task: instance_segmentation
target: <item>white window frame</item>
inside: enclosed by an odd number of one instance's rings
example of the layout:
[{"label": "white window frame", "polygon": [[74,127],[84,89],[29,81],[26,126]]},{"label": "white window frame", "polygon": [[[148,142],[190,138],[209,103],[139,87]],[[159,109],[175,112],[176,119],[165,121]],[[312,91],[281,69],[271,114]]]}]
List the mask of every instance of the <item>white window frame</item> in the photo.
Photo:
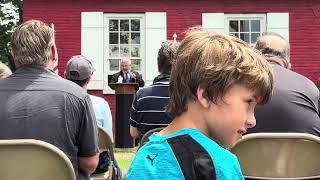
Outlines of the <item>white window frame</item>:
[{"label": "white window frame", "polygon": [[[229,29],[229,21],[232,20],[260,20],[260,31],[261,33],[266,32],[267,26],[266,22],[267,18],[267,15],[265,14],[224,14],[225,20],[225,32],[226,34],[230,34]],[[254,47],[255,43],[247,43],[249,44]]]},{"label": "white window frame", "polygon": [[116,19],[124,19],[128,18],[131,19],[133,18],[140,19],[140,45],[141,45],[140,49],[140,53],[141,61],[140,63],[141,71],[137,71],[142,74],[143,77],[145,77],[146,69],[145,47],[145,38],[146,34],[145,29],[145,13],[130,13],[126,14],[122,13],[104,13],[104,56],[103,54],[104,60],[104,72],[103,70],[104,78],[104,84],[103,93],[106,94],[114,94],[115,92],[108,85],[108,75],[111,74],[118,72],[119,71],[110,71],[109,66],[110,68],[109,59],[109,19],[115,18]]}]

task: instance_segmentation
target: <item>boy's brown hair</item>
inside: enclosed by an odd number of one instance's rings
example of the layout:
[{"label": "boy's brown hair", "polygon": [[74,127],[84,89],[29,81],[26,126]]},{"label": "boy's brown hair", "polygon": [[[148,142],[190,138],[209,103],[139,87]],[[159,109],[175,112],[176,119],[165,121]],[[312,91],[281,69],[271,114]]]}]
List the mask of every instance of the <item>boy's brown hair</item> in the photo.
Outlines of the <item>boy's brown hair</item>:
[{"label": "boy's brown hair", "polygon": [[236,37],[220,34],[209,33],[198,27],[196,27],[187,32],[185,38],[182,42],[176,54],[176,61],[173,67],[170,80],[169,91],[170,99],[167,108],[168,114],[173,118],[179,116],[187,110],[187,102],[194,101],[198,98],[196,94],[199,86],[204,89],[204,96],[209,100],[217,104],[217,99],[222,99],[226,92],[232,85],[239,84],[243,85],[256,91],[259,99],[258,100],[261,105],[268,102],[272,95],[273,81],[272,71],[270,66],[266,60],[256,51],[250,47],[244,42]]}]

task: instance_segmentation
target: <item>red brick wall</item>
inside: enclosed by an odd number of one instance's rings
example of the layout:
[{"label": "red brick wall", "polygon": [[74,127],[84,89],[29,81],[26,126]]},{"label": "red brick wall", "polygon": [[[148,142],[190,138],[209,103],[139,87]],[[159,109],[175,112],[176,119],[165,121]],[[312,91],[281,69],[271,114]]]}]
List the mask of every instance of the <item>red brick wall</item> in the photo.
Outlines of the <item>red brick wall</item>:
[{"label": "red brick wall", "polygon": [[[184,38],[182,33],[189,27],[202,24],[201,13],[210,12],[241,13],[256,13],[279,12],[289,12],[290,18],[290,25],[291,60],[293,65],[293,70],[306,76],[315,82],[320,74],[320,17],[320,1],[312,0],[292,0],[288,1],[270,0],[243,0],[239,1],[233,0],[218,1],[210,0],[203,0],[199,1],[185,0],[176,1],[160,0],[155,1],[147,0],[137,0],[133,1],[129,0],[107,0],[93,0],[89,1],[85,0],[74,1],[68,0],[24,0],[24,20],[32,19],[39,19],[49,23],[55,23],[56,35],[60,61],[59,66],[60,74],[64,71],[66,61],[72,56],[76,54],[80,54],[81,49],[81,34],[80,30],[81,16],[81,11],[97,11],[109,13],[133,13],[156,12],[167,12],[167,36],[170,40],[175,31],[178,35],[178,39]],[[114,115],[115,98],[112,96],[103,95],[101,91],[90,91],[92,93],[105,98],[111,106],[113,115]]]}]

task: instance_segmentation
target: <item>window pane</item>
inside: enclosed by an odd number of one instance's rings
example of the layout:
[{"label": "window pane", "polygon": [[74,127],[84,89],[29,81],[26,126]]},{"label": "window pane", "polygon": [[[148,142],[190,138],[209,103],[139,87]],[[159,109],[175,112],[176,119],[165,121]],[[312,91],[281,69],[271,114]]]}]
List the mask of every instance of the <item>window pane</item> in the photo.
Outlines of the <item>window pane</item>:
[{"label": "window pane", "polygon": [[120,31],[129,31],[129,20],[120,20]]},{"label": "window pane", "polygon": [[112,71],[119,71],[119,59],[109,59],[109,69]]},{"label": "window pane", "polygon": [[121,32],[120,35],[120,44],[129,44],[129,33],[127,32]]},{"label": "window pane", "polygon": [[251,31],[254,32],[260,32],[260,20],[252,20],[251,23]]},{"label": "window pane", "polygon": [[140,57],[140,45],[132,45],[131,48],[131,57]]},{"label": "window pane", "polygon": [[249,20],[241,20],[240,23],[240,32],[249,32]]},{"label": "window pane", "polygon": [[252,45],[254,43],[256,43],[257,37],[261,34],[259,33],[252,33],[251,36],[251,41]]},{"label": "window pane", "polygon": [[249,33],[240,33],[240,39],[241,39],[246,42],[249,43],[250,43],[249,40]]},{"label": "window pane", "polygon": [[129,55],[129,46],[127,45],[121,45],[120,48],[120,56],[123,57],[129,57],[130,53]]},{"label": "window pane", "polygon": [[119,33],[109,33],[109,44],[118,44],[119,43],[118,34]]},{"label": "window pane", "polygon": [[229,21],[229,32],[238,32],[238,21]]},{"label": "window pane", "polygon": [[109,20],[109,31],[118,31],[118,20]]},{"label": "window pane", "polygon": [[138,19],[132,19],[131,22],[131,31],[140,31],[140,20]]},{"label": "window pane", "polygon": [[119,57],[119,49],[118,45],[109,45],[109,57]]},{"label": "window pane", "polygon": [[131,33],[131,44],[140,44],[140,33]]},{"label": "window pane", "polygon": [[239,37],[239,33],[230,33],[231,36]]},{"label": "window pane", "polygon": [[141,71],[141,59],[131,59],[131,66],[132,70],[137,71]]}]

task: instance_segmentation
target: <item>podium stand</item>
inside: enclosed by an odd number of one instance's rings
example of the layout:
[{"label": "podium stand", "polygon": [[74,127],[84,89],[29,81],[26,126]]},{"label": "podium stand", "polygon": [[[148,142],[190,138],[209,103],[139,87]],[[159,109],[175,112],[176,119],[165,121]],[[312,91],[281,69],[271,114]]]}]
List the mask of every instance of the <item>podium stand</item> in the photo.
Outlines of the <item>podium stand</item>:
[{"label": "podium stand", "polygon": [[133,140],[130,134],[130,112],[134,96],[139,87],[138,83],[110,83],[109,86],[113,89],[115,90],[116,98],[116,117],[115,128],[116,126],[115,135],[115,147],[120,148],[129,148],[133,147]]}]

